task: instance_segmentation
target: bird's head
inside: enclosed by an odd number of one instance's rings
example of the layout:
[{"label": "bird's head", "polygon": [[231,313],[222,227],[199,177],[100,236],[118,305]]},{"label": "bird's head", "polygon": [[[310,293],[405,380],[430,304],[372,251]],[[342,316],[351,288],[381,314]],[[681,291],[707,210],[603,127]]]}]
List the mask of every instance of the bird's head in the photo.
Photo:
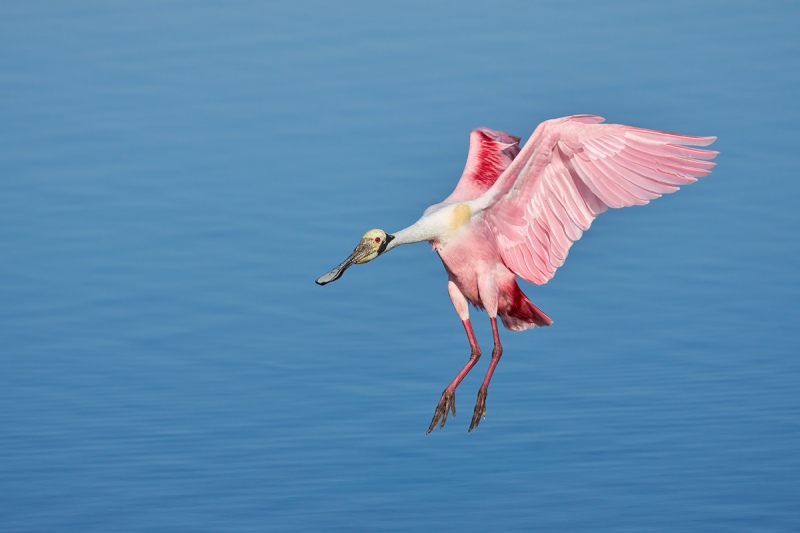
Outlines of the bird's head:
[{"label": "bird's head", "polygon": [[388,245],[394,239],[394,235],[386,234],[382,229],[372,229],[364,234],[357,246],[347,259],[338,266],[316,280],[316,284],[324,285],[340,278],[346,269],[355,264],[364,264],[374,259],[386,251]]}]

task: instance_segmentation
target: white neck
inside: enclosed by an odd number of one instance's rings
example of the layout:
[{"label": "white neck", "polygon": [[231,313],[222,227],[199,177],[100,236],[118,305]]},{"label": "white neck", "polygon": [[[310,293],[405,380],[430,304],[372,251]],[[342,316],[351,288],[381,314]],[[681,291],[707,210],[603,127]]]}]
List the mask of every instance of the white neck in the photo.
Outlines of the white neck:
[{"label": "white neck", "polygon": [[386,250],[387,252],[393,248],[400,245],[413,243],[434,240],[437,236],[437,232],[431,220],[425,216],[414,224],[393,234],[394,238],[387,246]]},{"label": "white neck", "polygon": [[394,238],[387,246],[386,251],[400,245],[425,241],[433,241],[442,242],[448,239],[460,228],[469,221],[473,214],[471,202],[463,202],[456,204],[437,204],[428,208],[421,218],[412,225],[395,233]]}]

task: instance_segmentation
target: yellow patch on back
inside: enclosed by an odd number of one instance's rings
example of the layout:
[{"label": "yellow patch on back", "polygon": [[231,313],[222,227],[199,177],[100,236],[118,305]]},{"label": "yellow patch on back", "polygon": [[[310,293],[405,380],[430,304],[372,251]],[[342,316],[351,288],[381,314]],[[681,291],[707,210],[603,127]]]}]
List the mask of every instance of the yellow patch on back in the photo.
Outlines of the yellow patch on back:
[{"label": "yellow patch on back", "polygon": [[460,203],[455,206],[450,223],[450,233],[451,235],[457,232],[462,227],[468,223],[471,217],[472,211],[468,204],[464,203]]}]

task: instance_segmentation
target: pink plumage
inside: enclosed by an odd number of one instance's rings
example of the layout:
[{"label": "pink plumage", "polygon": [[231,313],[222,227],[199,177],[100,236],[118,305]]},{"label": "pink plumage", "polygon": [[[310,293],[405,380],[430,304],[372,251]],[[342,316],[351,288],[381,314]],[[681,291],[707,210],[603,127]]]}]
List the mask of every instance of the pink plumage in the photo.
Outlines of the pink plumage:
[{"label": "pink plumage", "polygon": [[718,152],[687,147],[682,145],[709,145],[715,137],[694,137],[612,124],[600,124],[602,117],[580,115],[545,122],[537,128],[519,155],[497,182],[491,204],[484,212],[484,218],[496,240],[500,260],[510,271],[532,283],[543,284],[553,277],[557,268],[562,265],[572,244],[588,229],[595,217],[608,209],[645,204],[661,195],[677,191],[679,186],[695,182],[697,178],[709,174],[714,163],[708,161]]},{"label": "pink plumage", "polygon": [[482,127],[473,130],[470,135],[470,148],[466,164],[461,178],[456,188],[444,202],[457,202],[475,199],[486,192],[520,152],[519,142],[520,138],[498,131]]},{"label": "pink plumage", "polygon": [[443,202],[430,207],[416,223],[392,235],[372,229],[346,261],[316,281],[322,285],[338,279],[351,264],[367,262],[401,244],[429,241],[440,256],[448,276],[448,293],[463,324],[471,347],[470,359],[444,391],[427,432],[445,424],[449,411],[455,415],[455,390],[482,355],[469,320],[469,303],[486,310],[490,317],[494,343],[491,362],[479,391],[469,430],[476,428],[485,412],[485,403],[489,382],[502,353],[496,318],[500,317],[507,330],[521,330],[553,324],[551,319],[530,301],[517,285],[517,276],[538,285],[548,282],[565,260],[572,244],[589,228],[594,218],[608,209],[644,204],[710,173],[717,152],[693,147],[711,145],[715,137],[696,137],[606,123],[599,116],[578,115],[542,122],[520,150],[518,137],[484,127],[471,131],[469,153],[463,174],[452,194]]}]

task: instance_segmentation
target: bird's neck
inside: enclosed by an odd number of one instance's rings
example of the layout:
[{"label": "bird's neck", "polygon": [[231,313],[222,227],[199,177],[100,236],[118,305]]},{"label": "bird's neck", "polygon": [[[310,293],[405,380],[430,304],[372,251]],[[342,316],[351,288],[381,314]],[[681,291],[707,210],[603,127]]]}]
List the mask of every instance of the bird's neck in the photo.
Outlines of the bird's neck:
[{"label": "bird's neck", "polygon": [[439,204],[426,211],[422,218],[412,225],[394,234],[395,239],[388,245],[387,250],[399,245],[425,241],[431,241],[435,246],[447,242],[469,224],[475,213],[474,209],[470,202],[463,202],[455,204]]},{"label": "bird's neck", "polygon": [[391,241],[387,247],[387,251],[397,246],[419,242],[436,240],[437,234],[431,224],[426,223],[425,219],[422,219],[416,223],[393,234],[395,238]]}]

